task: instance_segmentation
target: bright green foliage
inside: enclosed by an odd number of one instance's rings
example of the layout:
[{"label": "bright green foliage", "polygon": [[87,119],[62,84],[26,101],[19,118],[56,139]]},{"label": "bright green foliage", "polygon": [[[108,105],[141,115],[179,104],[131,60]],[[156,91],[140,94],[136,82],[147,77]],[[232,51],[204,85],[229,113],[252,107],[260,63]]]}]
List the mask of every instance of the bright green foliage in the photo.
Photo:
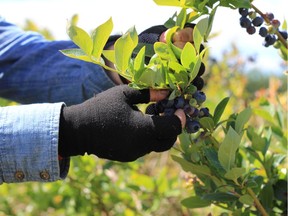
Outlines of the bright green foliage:
[{"label": "bright green foliage", "polygon": [[[206,36],[208,25],[208,18],[205,18],[196,25],[194,35],[195,40],[193,45],[189,43],[181,50],[172,44],[172,35],[186,23],[186,12],[181,13],[181,20],[178,16],[178,21],[181,26],[176,26],[170,29],[167,35],[167,43],[157,42],[154,45],[153,50],[147,46],[142,44],[138,44],[138,36],[135,28],[129,29],[124,35],[117,39],[114,46],[114,50],[104,50],[104,46],[108,39],[113,27],[112,19],[110,19],[98,27],[93,31],[91,36],[86,32],[72,23],[68,25],[67,32],[72,41],[79,46],[79,49],[70,49],[60,51],[64,54],[70,57],[99,64],[105,68],[118,73],[131,82],[129,86],[140,89],[145,88],[166,88],[177,91],[179,87],[184,91],[181,93],[185,94],[185,90],[195,78],[199,70],[200,66],[205,50],[200,53],[200,45]],[[102,54],[115,65],[115,68],[108,68],[101,57]],[[144,60],[146,56],[152,55],[150,62],[146,65]],[[133,59],[131,53],[135,54],[135,50],[139,51]],[[146,54],[146,47],[149,52]],[[179,64],[179,58],[181,62]]]}]

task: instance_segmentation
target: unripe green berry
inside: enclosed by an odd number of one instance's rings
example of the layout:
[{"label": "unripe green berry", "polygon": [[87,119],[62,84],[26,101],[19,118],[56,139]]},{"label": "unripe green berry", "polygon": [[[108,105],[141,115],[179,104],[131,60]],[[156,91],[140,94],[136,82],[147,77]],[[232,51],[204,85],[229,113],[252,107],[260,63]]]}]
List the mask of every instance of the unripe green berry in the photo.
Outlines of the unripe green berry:
[{"label": "unripe green berry", "polygon": [[277,41],[273,44],[274,48],[279,49],[281,46],[281,42],[279,41]]},{"label": "unripe green berry", "polygon": [[250,11],[249,13],[249,17],[250,19],[254,19],[257,15],[258,14],[254,11]]},{"label": "unripe green berry", "polygon": [[274,27],[275,26],[269,25],[267,29],[269,34],[276,34],[274,33],[278,30]]}]

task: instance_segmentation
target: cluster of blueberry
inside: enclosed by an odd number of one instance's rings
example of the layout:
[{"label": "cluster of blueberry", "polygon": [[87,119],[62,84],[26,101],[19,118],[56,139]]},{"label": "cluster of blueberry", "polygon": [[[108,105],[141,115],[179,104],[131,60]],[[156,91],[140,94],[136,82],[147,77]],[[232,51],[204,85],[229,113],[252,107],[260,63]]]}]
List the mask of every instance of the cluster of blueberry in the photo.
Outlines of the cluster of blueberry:
[{"label": "cluster of blueberry", "polygon": [[205,92],[201,91],[204,86],[204,82],[201,76],[202,76],[205,71],[205,66],[203,62],[202,62],[198,73],[196,77],[193,81],[187,88],[183,90],[184,94],[173,99],[174,100],[165,99],[156,103],[151,104],[146,108],[146,113],[151,114],[156,114],[173,115],[177,109],[183,109],[185,113],[187,118],[186,122],[186,126],[185,128],[187,133],[196,133],[201,127],[200,122],[199,124],[199,119],[206,116],[210,116],[209,109],[206,107],[200,107],[206,99]]},{"label": "cluster of blueberry", "polygon": [[[239,12],[241,16],[240,19],[240,25],[241,27],[246,29],[247,33],[252,35],[256,32],[256,28],[259,27],[259,35],[264,38],[264,40],[263,45],[266,47],[270,46],[275,44],[275,43],[278,39],[275,34],[277,30],[286,41],[287,38],[287,31],[283,31],[279,30],[280,25],[280,21],[279,20],[274,18],[274,14],[272,13],[268,13],[264,14],[265,18],[265,19],[256,12],[256,11],[252,10],[252,11],[246,8],[239,8]],[[267,26],[263,26],[264,21],[265,22]]]}]

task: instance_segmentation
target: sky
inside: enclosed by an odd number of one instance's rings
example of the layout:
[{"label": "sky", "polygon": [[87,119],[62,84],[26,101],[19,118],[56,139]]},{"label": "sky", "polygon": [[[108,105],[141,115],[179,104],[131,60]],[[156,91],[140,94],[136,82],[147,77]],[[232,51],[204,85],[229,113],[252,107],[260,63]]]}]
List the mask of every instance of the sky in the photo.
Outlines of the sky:
[{"label": "sky", "polygon": [[[36,23],[39,27],[49,29],[57,40],[68,39],[66,32],[66,27],[67,21],[75,14],[79,14],[79,19],[78,26],[89,32],[107,20],[111,17],[114,24],[113,33],[118,33],[125,32],[131,27],[135,26],[138,33],[154,25],[164,24],[166,20],[180,9],[176,7],[160,6],[156,5],[153,0],[77,0],[0,0],[0,15],[8,21],[12,22],[20,26],[24,24],[26,19],[30,19]],[[236,44],[245,59],[252,55],[258,59],[255,64],[250,65],[250,68],[256,67],[263,71],[275,74],[282,74],[285,68],[279,66],[281,61],[276,49],[272,48],[266,48],[262,46],[262,39],[258,34],[252,35],[248,35],[245,30],[239,26],[239,20],[240,16],[237,10],[233,10],[222,7],[218,9],[213,26],[212,33],[220,33],[219,36],[209,40],[208,45],[212,56],[220,59],[223,52],[230,49],[232,42]],[[264,12],[273,12],[276,18],[282,21],[287,18],[287,0],[255,0],[254,4]]]}]

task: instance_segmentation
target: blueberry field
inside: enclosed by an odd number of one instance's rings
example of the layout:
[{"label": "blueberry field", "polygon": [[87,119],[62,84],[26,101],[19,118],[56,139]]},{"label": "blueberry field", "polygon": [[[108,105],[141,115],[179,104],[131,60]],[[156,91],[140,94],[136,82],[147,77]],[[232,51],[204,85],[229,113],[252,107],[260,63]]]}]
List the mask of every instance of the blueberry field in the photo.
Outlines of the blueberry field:
[{"label": "blueberry field", "polygon": [[[185,100],[189,99],[187,126],[171,150],[163,153],[152,153],[141,158],[134,162],[122,163],[100,159],[94,156],[72,157],[69,173],[65,180],[51,183],[40,183],[34,182],[0,185],[0,216],[51,216],[75,215],[80,216],[184,216],[227,216],[248,216],[252,215],[275,216],[287,215],[287,111],[287,29],[286,22],[275,18],[273,13],[265,14],[258,8],[244,0],[241,4],[231,0],[221,1],[224,7],[232,7],[239,12],[239,31],[247,31],[247,35],[259,32],[259,46],[264,46],[268,49],[278,49],[284,73],[275,75],[272,70],[263,72],[263,68],[251,67],[257,58],[243,56],[239,51],[240,44],[231,44],[221,57],[212,56],[207,48],[201,56],[200,45],[205,39],[204,24],[198,26],[199,34],[199,46],[193,59],[194,68],[191,68],[190,74],[196,73],[186,85],[181,88],[186,90],[180,93],[173,88],[173,106],[184,108]],[[195,20],[205,14],[205,8],[211,9],[210,18],[216,10],[212,3],[219,2],[209,0],[202,8],[189,5],[185,9],[190,7],[199,12],[197,15],[186,12],[190,18],[194,16]],[[32,20],[23,23],[23,27],[41,32],[49,39],[53,39],[49,31],[37,28],[37,22]],[[0,106],[14,106],[18,103],[0,98]],[[175,22],[181,23],[184,15],[179,13]],[[208,32],[211,19],[207,19],[206,33]],[[163,80],[156,80],[154,84],[164,84]],[[131,86],[139,88],[139,81]],[[141,105],[141,109],[145,110],[149,105]],[[154,1],[160,5],[166,1]],[[212,37],[222,37],[220,33]],[[174,111],[166,109],[167,114]],[[197,73],[200,81],[196,82]],[[188,46],[182,50],[189,51]],[[151,111],[156,110],[154,104]],[[196,118],[194,111],[198,109]],[[230,2],[229,6],[224,4]]]}]

